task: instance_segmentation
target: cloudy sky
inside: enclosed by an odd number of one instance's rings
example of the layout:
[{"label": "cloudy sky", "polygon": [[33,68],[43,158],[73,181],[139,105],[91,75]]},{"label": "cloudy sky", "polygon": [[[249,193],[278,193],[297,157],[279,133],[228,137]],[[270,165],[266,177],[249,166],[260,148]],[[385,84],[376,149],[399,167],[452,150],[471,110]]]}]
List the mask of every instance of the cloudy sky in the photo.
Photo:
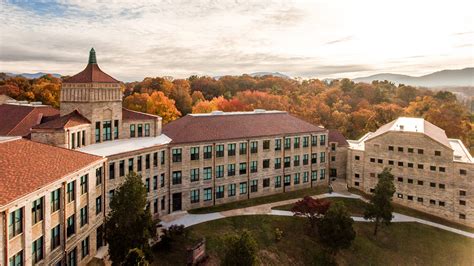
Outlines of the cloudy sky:
[{"label": "cloudy sky", "polygon": [[192,74],[213,76],[228,74],[233,75],[263,71],[280,72],[296,77],[316,77],[320,78],[355,77],[384,72],[420,75],[443,69],[455,69],[474,66],[474,0],[380,0],[272,1],[266,0],[244,1],[178,1],[125,1],[119,0],[97,1],[80,0],[10,1],[0,0],[0,71],[20,73],[25,72],[46,72],[70,75],[81,71],[87,62],[88,53],[91,47],[95,48],[101,68],[113,76],[124,81],[141,80],[147,76],[160,76],[187,77]]}]

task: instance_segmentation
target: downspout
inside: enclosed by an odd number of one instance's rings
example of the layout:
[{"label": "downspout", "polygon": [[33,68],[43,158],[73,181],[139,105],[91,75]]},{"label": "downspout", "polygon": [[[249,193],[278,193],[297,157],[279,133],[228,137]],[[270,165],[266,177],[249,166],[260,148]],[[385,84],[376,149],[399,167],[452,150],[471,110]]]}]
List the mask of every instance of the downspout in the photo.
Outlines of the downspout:
[{"label": "downspout", "polygon": [[212,166],[211,171],[212,183],[213,183],[212,187],[212,191],[213,195],[212,196],[213,202],[213,206],[215,206],[216,200],[216,189],[215,185],[216,181],[216,159],[217,156],[216,143],[213,143],[212,146],[212,154],[211,152],[212,158]]},{"label": "downspout", "polygon": [[[285,162],[286,149],[285,148],[285,142],[286,136],[283,136],[281,141],[281,145],[280,146],[282,150],[282,158],[281,162],[283,163],[282,166],[283,172],[282,170],[283,176],[282,175],[283,186],[283,193],[287,192],[286,191],[286,187],[285,180],[286,176],[285,169],[286,169]],[[291,182],[291,176],[290,178],[290,184]],[[290,159],[290,164],[291,162],[291,157]]]},{"label": "downspout", "polygon": [[[168,169],[167,173],[168,175],[168,214],[172,213],[171,212],[171,181],[172,183],[171,174],[171,147],[168,146],[166,152],[167,150],[168,163],[167,161]],[[166,181],[166,177],[165,175],[165,179]]]},{"label": "downspout", "polygon": [[[247,147],[246,151],[247,155],[246,169],[247,175],[247,196],[249,200],[250,198],[250,149],[251,149],[250,145],[250,141],[248,138],[247,143]],[[257,148],[258,149],[258,145]],[[258,152],[258,150],[256,151]]]},{"label": "downspout", "polygon": [[63,232],[62,236],[63,242],[63,249],[64,257],[66,260],[67,256],[67,247],[66,243],[67,239],[67,226],[66,207],[66,186],[67,182],[63,182],[62,187],[62,200],[63,206],[62,210],[63,222]]},{"label": "downspout", "polygon": [[[3,213],[4,229],[3,227],[4,243],[4,259],[5,265],[7,264],[8,260],[8,252],[9,248],[8,246],[9,242],[8,235],[8,213],[9,215],[8,210],[5,210]],[[23,264],[23,261],[22,262]]]}]

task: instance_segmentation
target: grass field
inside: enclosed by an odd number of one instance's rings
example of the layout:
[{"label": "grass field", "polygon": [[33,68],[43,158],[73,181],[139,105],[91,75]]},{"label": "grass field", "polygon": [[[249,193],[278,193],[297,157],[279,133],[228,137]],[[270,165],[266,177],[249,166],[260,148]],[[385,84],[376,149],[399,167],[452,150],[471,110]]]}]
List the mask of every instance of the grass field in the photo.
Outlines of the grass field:
[{"label": "grass field", "polygon": [[215,212],[219,212],[234,209],[242,208],[275,202],[282,201],[290,199],[298,198],[302,198],[305,196],[310,196],[322,194],[329,192],[327,186],[318,186],[313,188],[308,188],[295,191],[280,193],[272,195],[255,198],[228,203],[215,206],[201,208],[189,210],[188,213],[195,214],[201,214]]},{"label": "grass field", "polygon": [[[426,220],[441,224],[469,232],[474,233],[474,228],[446,220],[439,217],[396,204],[393,204],[394,208],[394,212]],[[363,216],[364,210],[366,203],[361,200],[357,199],[345,198],[325,198],[332,202],[338,201],[339,202],[343,202],[352,216]],[[294,204],[284,205],[275,207],[272,209],[281,210],[285,210],[290,211],[293,205]]]},{"label": "grass field", "polygon": [[[316,237],[308,235],[308,224],[306,219],[295,217],[263,216],[240,216],[217,220],[187,228],[187,236],[178,236],[169,249],[155,248],[153,265],[183,265],[186,261],[186,247],[192,246],[198,239],[205,237],[207,241],[207,249],[209,256],[208,265],[218,265],[223,252],[223,239],[225,235],[235,233],[245,229],[250,230],[258,243],[259,249],[258,258],[260,263],[264,265],[321,265],[325,254]],[[340,265],[471,265],[474,260],[474,240],[466,237],[417,223],[397,223],[386,227],[382,227],[377,237],[373,237],[373,224],[367,223],[354,223],[357,236],[350,249],[342,251],[336,258],[336,262]],[[277,242],[274,236],[275,228],[278,228],[284,232],[282,240]]]}]

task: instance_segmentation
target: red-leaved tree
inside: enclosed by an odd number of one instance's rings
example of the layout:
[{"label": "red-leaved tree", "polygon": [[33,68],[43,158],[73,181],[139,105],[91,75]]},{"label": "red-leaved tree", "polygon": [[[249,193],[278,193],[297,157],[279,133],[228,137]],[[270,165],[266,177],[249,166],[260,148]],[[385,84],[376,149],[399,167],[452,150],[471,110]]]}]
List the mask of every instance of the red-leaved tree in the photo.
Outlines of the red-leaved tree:
[{"label": "red-leaved tree", "polygon": [[291,210],[294,214],[294,216],[298,216],[307,217],[312,229],[316,226],[318,220],[322,218],[325,215],[329,208],[331,203],[327,200],[323,199],[315,199],[309,196],[305,196],[302,200],[297,201],[294,205]]}]

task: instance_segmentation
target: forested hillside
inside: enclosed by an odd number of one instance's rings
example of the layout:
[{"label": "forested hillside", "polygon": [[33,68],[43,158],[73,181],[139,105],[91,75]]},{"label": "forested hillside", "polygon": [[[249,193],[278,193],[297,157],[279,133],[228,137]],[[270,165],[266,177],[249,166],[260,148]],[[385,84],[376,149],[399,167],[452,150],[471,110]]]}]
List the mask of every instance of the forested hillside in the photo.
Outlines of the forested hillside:
[{"label": "forested hillside", "polygon": [[[253,110],[257,108],[271,110],[284,110],[311,123],[340,130],[346,137],[352,139],[357,138],[400,116],[411,116],[422,117],[444,129],[449,137],[462,139],[467,146],[474,150],[474,117],[465,106],[458,102],[453,93],[442,91],[435,92],[403,85],[395,85],[389,82],[355,83],[347,79],[325,83],[319,80],[307,80],[299,83],[295,80],[271,76],[254,77],[247,75],[240,76],[226,76],[218,78],[192,76],[187,79],[155,78],[145,78],[142,82],[123,83],[124,97],[124,107],[135,110],[160,115],[166,123],[189,113],[202,113],[216,110],[231,111]],[[29,80],[21,77],[6,78],[0,81],[0,92],[20,100],[39,101],[59,107],[59,92],[61,80],[50,76],[44,76],[38,79]]]}]

